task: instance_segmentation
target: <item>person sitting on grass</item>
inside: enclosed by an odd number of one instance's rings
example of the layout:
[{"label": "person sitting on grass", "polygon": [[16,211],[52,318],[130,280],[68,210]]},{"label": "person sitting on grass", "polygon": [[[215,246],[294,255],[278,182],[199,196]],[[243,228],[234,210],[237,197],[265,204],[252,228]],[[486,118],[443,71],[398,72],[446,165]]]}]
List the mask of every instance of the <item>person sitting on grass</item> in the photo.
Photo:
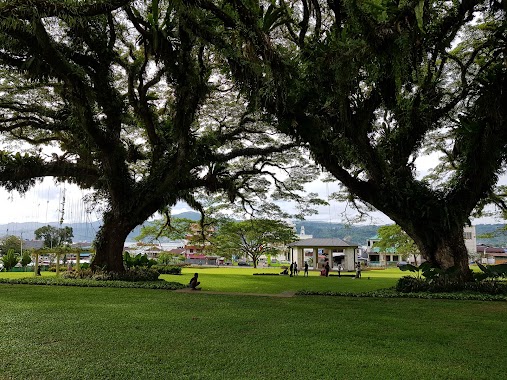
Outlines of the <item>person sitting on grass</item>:
[{"label": "person sitting on grass", "polygon": [[198,273],[195,273],[193,277],[191,279],[189,283],[189,287],[193,290],[199,290],[201,289],[196,287],[201,284],[200,283],[198,280]]}]

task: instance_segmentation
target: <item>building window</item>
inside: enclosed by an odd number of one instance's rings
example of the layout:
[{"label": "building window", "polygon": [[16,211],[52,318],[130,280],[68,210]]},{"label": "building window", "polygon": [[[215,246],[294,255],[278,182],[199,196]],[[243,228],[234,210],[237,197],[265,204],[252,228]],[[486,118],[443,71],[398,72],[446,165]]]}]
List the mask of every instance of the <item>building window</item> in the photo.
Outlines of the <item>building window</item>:
[{"label": "building window", "polygon": [[469,240],[473,239],[472,238],[472,232],[464,232],[464,239]]}]

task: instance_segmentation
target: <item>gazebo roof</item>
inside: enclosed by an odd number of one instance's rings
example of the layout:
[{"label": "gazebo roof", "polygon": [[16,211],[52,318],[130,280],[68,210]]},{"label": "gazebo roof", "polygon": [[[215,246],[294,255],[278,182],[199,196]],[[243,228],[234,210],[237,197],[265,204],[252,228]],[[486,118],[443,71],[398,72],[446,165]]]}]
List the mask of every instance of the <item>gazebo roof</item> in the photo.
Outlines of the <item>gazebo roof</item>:
[{"label": "gazebo roof", "polygon": [[358,245],[351,244],[341,239],[335,238],[312,238],[308,239],[304,239],[288,244],[289,247],[305,247],[309,248],[314,247],[320,247],[324,248],[333,247],[341,248],[346,247],[350,247],[357,248]]}]

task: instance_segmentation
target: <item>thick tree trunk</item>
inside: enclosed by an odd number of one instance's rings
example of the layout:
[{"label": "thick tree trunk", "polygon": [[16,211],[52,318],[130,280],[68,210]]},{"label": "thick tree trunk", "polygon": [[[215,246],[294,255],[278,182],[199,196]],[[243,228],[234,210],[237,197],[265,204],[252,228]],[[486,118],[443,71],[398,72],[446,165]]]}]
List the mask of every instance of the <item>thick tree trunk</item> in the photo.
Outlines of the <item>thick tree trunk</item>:
[{"label": "thick tree trunk", "polygon": [[414,240],[418,246],[423,257],[426,260],[436,267],[443,269],[454,267],[458,268],[457,277],[458,281],[473,281],[472,273],[469,267],[469,256],[464,242],[463,229],[458,227],[451,229],[440,226],[440,227],[433,225],[430,228],[428,224],[421,223],[416,227],[411,223],[411,229],[407,228],[407,232]]},{"label": "thick tree trunk", "polygon": [[132,229],[136,227],[138,223],[133,223],[131,219],[126,215],[113,215],[107,212],[104,216],[104,223],[97,234],[95,241],[95,246],[96,252],[91,265],[92,270],[102,270],[116,272],[120,273],[125,271],[123,260],[123,249],[126,238]]}]

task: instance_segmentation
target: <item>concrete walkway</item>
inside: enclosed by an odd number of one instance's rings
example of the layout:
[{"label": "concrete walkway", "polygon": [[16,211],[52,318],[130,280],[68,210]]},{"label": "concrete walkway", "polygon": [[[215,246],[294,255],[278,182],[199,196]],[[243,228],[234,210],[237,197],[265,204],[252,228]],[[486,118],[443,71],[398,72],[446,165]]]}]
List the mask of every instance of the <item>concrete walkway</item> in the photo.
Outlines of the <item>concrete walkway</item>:
[{"label": "concrete walkway", "polygon": [[225,292],[215,291],[197,290],[193,290],[189,288],[175,290],[175,292],[182,293],[208,294],[225,295],[250,296],[270,297],[285,298],[290,298],[295,296],[296,291],[287,291],[280,293],[271,294],[263,293],[256,293],[234,292]]}]

